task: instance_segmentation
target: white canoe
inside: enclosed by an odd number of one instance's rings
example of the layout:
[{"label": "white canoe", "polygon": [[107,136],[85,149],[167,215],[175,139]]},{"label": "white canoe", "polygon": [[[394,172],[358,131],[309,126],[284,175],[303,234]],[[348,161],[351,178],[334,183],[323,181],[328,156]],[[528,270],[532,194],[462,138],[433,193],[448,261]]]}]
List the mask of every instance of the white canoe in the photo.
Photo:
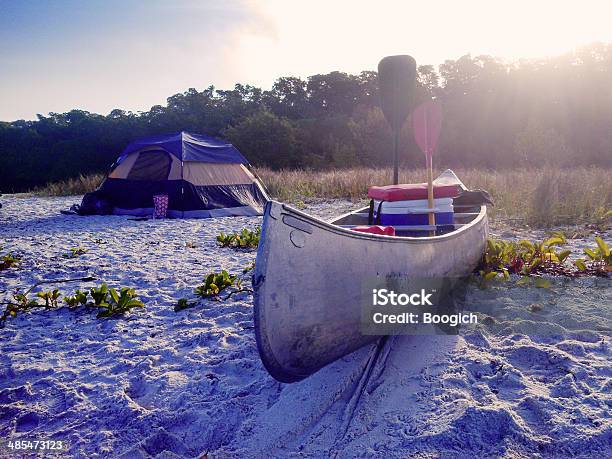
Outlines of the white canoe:
[{"label": "white canoe", "polygon": [[488,229],[486,207],[455,209],[455,230],[441,235],[425,237],[403,237],[369,234],[351,230],[350,226],[367,224],[367,209],[362,209],[326,222],[275,201],[270,201],[265,208],[261,236],[253,278],[254,292],[254,317],[257,345],[264,366],[275,379],[284,382],[294,382],[305,378],[331,362],[379,338],[361,333],[361,286],[375,278],[401,273],[406,276],[459,278],[470,274],[478,263],[485,248]]}]

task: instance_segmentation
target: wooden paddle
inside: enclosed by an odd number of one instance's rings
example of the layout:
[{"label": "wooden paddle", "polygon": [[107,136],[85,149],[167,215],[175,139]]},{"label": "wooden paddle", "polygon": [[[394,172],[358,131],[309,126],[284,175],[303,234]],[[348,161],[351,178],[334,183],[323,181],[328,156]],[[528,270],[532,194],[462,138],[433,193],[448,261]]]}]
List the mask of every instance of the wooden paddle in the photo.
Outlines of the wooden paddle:
[{"label": "wooden paddle", "polygon": [[413,107],[414,95],[416,84],[416,61],[410,55],[397,55],[384,57],[379,63],[378,70],[379,91],[381,99],[381,108],[392,129],[394,137],[394,167],[393,184],[398,184],[399,178],[398,174],[399,164],[399,141],[401,129]]},{"label": "wooden paddle", "polygon": [[414,136],[417,144],[426,156],[426,162],[428,181],[428,194],[429,220],[429,225],[435,225],[434,199],[433,182],[433,172],[432,157],[437,145],[442,118],[441,104],[435,100],[428,100],[417,107],[412,114],[412,120]]}]

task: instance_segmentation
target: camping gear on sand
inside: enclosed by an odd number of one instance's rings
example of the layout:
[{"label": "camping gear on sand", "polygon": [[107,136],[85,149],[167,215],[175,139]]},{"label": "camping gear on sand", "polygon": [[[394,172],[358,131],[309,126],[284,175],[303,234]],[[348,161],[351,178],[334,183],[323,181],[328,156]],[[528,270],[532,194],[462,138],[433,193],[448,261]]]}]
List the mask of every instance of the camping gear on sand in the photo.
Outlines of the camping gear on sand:
[{"label": "camping gear on sand", "polygon": [[[419,184],[403,184],[383,186],[371,186],[368,190],[368,197],[378,200],[387,201],[418,200],[428,200],[428,183],[421,183]],[[455,185],[450,185],[440,184],[433,187],[434,193],[434,199],[447,198],[455,198],[463,191]]]},{"label": "camping gear on sand", "polygon": [[[402,273],[408,276],[457,278],[470,274],[481,258],[487,239],[487,215],[485,205],[460,206],[454,203],[453,225],[394,226],[395,233],[426,230],[425,237],[395,236],[354,231],[355,227],[368,225],[369,211],[367,207],[326,222],[272,200],[266,205],[253,278],[255,331],[258,348],[263,363],[273,377],[282,382],[299,381],[346,354],[377,340],[379,336],[364,335],[361,331],[360,289],[369,282]],[[464,193],[466,188],[451,170],[447,170],[432,182],[434,186],[458,186]],[[435,236],[427,235],[434,230]]]},{"label": "camping gear on sand", "polygon": [[154,207],[154,213],[153,218],[158,219],[162,219],[166,218],[167,214],[168,206],[168,195],[164,194],[160,195],[153,195]]},{"label": "camping gear on sand", "polygon": [[390,226],[405,225],[429,225],[429,214],[432,209],[435,214],[435,222],[439,225],[447,225],[453,223],[453,210],[452,199],[448,198],[447,200],[434,200],[434,207],[430,210],[428,200],[406,201],[397,201],[393,202],[373,200],[371,206],[373,224],[377,224]]},{"label": "camping gear on sand", "polygon": [[113,209],[111,203],[106,199],[104,197],[103,193],[98,190],[85,194],[80,204],[76,204],[72,205],[69,211],[60,211],[64,214],[93,215],[109,215],[113,213]]},{"label": "camping gear on sand", "polygon": [[[261,214],[268,197],[261,183],[250,169],[249,163],[233,145],[207,136],[184,132],[147,138],[130,143],[115,162],[107,178],[95,192],[87,195],[88,200],[104,202],[104,212],[121,215],[153,216],[155,210],[153,197],[157,195],[168,196],[167,216],[171,218],[199,218],[240,215],[248,216]],[[84,199],[77,213],[83,214],[102,213]]]},{"label": "camping gear on sand", "polygon": [[361,226],[356,226],[351,229],[354,231],[375,234],[386,235],[391,236],[395,236],[395,230],[392,226],[370,225],[359,225]]}]

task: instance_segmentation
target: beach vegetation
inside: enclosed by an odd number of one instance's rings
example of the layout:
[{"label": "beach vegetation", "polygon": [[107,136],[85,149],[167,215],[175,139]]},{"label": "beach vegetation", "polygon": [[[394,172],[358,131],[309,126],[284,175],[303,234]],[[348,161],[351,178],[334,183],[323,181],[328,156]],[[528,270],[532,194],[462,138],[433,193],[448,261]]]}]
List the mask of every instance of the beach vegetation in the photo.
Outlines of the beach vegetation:
[{"label": "beach vegetation", "polygon": [[225,270],[220,271],[222,272],[208,274],[204,280],[204,283],[198,286],[194,291],[196,295],[202,298],[208,298],[218,296],[223,291],[231,287],[236,285],[237,279],[237,275],[231,275]]},{"label": "beach vegetation", "polygon": [[608,244],[600,237],[595,237],[596,247],[583,249],[589,259],[579,258],[571,264],[567,263],[573,251],[563,248],[567,241],[565,235],[561,232],[556,231],[551,233],[549,237],[541,241],[522,240],[518,241],[489,239],[481,261],[476,271],[483,286],[495,279],[509,280],[511,274],[522,276],[517,282],[518,285],[532,285],[543,288],[549,287],[550,283],[541,277],[530,281],[529,276],[541,276],[542,274],[561,275],[573,277],[584,274],[604,276],[612,270],[612,258]]},{"label": "beach vegetation", "polygon": [[244,275],[245,274],[249,272],[254,270],[255,268],[255,261],[251,261],[253,262],[248,263],[246,267],[242,271]]},{"label": "beach vegetation", "polygon": [[145,306],[143,302],[137,299],[138,296],[133,288],[124,287],[119,290],[112,288],[108,288],[108,300],[96,305],[103,310],[97,313],[97,318],[104,318],[118,316],[122,315],[130,311],[134,308],[144,308]]},{"label": "beach vegetation", "polygon": [[0,271],[6,270],[10,268],[15,266],[21,262],[21,257],[18,255],[10,253],[0,256]]},{"label": "beach vegetation", "polygon": [[84,306],[87,304],[88,296],[89,292],[87,291],[76,290],[74,295],[68,295],[64,297],[64,301],[68,306],[70,308],[75,308],[79,306]]},{"label": "beach vegetation", "polygon": [[177,312],[193,307],[198,303],[195,301],[190,301],[189,299],[185,298],[180,298],[177,302],[174,307],[174,311]]},{"label": "beach vegetation", "polygon": [[[84,290],[76,290],[73,295],[65,295],[64,300],[65,305],[72,310],[82,307],[98,310],[97,318],[104,318],[121,316],[135,308],[141,308],[145,306],[138,298],[138,296],[133,288],[125,287],[119,289],[109,288],[104,282],[101,286],[92,288],[88,291]],[[58,289],[37,292],[34,298],[30,298],[30,293],[37,284],[23,292],[17,291],[12,294],[12,300],[0,302],[6,306],[4,311],[0,316],[0,327],[4,326],[8,318],[16,316],[18,313],[25,312],[34,308],[57,309],[61,307],[59,301],[61,294]],[[92,280],[91,276],[86,278],[58,280],[57,282],[63,282],[77,280]],[[91,301],[87,301],[91,295]]]},{"label": "beach vegetation", "polygon": [[[223,269],[222,271],[209,273],[204,279],[203,283],[195,288],[194,292],[197,297],[196,301],[185,298],[180,298],[174,306],[174,311],[176,312],[196,306],[199,299],[207,299],[217,301],[223,301],[227,300],[233,295],[242,292],[252,293],[252,289],[243,285],[243,279],[237,275],[233,275]],[[245,275],[254,268],[254,261],[242,271]]]},{"label": "beach vegetation", "polygon": [[4,327],[7,319],[11,317],[15,317],[19,313],[27,311],[33,308],[40,307],[41,306],[36,299],[29,298],[27,293],[16,292],[11,296],[13,297],[12,301],[4,302],[6,306],[4,311],[0,316],[0,328]]},{"label": "beach vegetation", "polygon": [[36,293],[36,296],[44,300],[45,304],[44,306],[49,309],[58,307],[59,298],[61,294],[58,289],[55,289],[47,291],[41,291]]},{"label": "beach vegetation", "polygon": [[608,273],[612,272],[612,253],[608,244],[600,237],[595,237],[595,247],[590,248],[586,248],[582,251],[587,255],[588,259],[580,258],[575,261],[576,267],[581,271],[587,271],[589,268]]},{"label": "beach vegetation", "polygon": [[84,248],[80,247],[75,247],[77,248],[70,248],[68,253],[61,255],[65,258],[76,258],[83,254],[87,253],[88,250]]},{"label": "beach vegetation", "polygon": [[107,301],[109,290],[107,284],[103,283],[98,287],[94,287],[90,288],[90,294],[96,307],[104,306],[108,304]]},{"label": "beach vegetation", "polygon": [[222,232],[216,237],[217,241],[221,247],[229,247],[237,249],[256,249],[259,243],[261,234],[261,227],[257,227],[255,230],[243,229],[240,232],[227,234]]}]

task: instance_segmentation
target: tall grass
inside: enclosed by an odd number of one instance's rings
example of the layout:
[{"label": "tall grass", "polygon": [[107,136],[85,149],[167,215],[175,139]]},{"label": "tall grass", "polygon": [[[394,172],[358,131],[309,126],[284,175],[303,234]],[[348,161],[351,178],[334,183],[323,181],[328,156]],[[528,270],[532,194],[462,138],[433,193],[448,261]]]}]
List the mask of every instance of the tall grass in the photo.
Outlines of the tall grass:
[{"label": "tall grass", "polygon": [[79,177],[71,178],[57,182],[48,183],[45,186],[34,189],[31,193],[39,196],[59,196],[78,195],[93,191],[102,183],[106,176],[103,174],[92,174],[88,175],[79,175]]},{"label": "tall grass", "polygon": [[[484,189],[490,192],[496,204],[490,210],[490,216],[494,219],[516,219],[524,223],[540,226],[559,224],[601,221],[606,210],[612,208],[612,191],[611,170],[581,167],[572,169],[529,169],[494,171],[478,169],[460,169],[454,170],[470,189]],[[294,202],[311,198],[343,198],[357,201],[366,199],[368,186],[391,183],[392,170],[388,168],[357,168],[325,171],[299,170],[275,171],[259,167],[256,171],[274,199],[289,202]],[[33,191],[37,196],[52,196],[82,194],[93,190],[105,179],[103,174],[94,174],[49,184]],[[426,176],[425,170],[400,170],[400,181],[404,183],[423,182]]]},{"label": "tall grass", "polygon": [[[529,224],[542,226],[600,220],[607,209],[612,208],[612,182],[610,178],[611,170],[581,167],[572,169],[528,169],[496,171],[477,169],[456,169],[456,173],[469,188],[488,190],[496,203],[490,210],[491,217],[498,219],[517,219]],[[392,170],[388,168],[356,168],[347,170],[313,171],[294,170],[284,171],[274,171],[267,169],[257,169],[258,174],[266,185],[272,196],[283,201],[294,201],[312,197],[353,199],[360,200],[366,198],[368,185],[390,184]],[[426,175],[425,170],[400,170],[400,183],[424,182]]]}]

